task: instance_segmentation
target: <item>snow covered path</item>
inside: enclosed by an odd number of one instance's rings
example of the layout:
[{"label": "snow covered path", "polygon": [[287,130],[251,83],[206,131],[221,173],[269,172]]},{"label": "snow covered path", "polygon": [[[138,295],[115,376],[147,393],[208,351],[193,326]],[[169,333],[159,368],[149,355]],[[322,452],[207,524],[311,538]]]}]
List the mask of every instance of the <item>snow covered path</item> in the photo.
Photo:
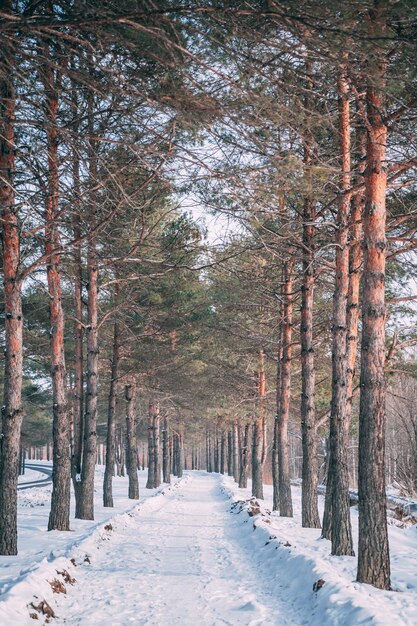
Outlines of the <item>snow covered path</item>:
[{"label": "snow covered path", "polygon": [[190,626],[239,625],[285,626],[308,623],[294,614],[295,607],[285,600],[277,582],[270,577],[265,563],[258,559],[243,535],[241,517],[230,513],[230,499],[222,490],[218,476],[195,472],[162,497],[152,499],[131,512],[116,517],[111,529],[92,548],[88,554],[91,563],[84,562],[83,554],[79,554],[79,564],[73,571],[76,581],[75,586],[67,587],[68,593],[60,596],[55,624],[91,626],[122,626],[130,624],[160,626],[181,624]]}]

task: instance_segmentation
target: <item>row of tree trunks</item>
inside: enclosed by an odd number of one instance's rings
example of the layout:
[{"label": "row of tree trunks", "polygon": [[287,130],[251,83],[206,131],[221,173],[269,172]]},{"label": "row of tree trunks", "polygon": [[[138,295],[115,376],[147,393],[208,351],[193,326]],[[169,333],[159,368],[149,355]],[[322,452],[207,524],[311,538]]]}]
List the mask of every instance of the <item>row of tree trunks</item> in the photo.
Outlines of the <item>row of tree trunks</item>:
[{"label": "row of tree trunks", "polygon": [[[13,51],[5,45],[0,55],[0,207],[2,222],[3,279],[4,283],[5,341],[4,355],[5,363],[3,403],[1,421],[0,465],[0,555],[17,555],[17,486],[19,466],[21,428],[23,413],[21,398],[23,347],[22,343],[23,323],[21,295],[22,281],[19,275],[20,253],[20,228],[14,194],[15,148],[14,139],[15,113],[15,95],[13,83],[14,59]],[[0,4],[2,11],[8,13],[12,11],[12,0],[1,0]]]},{"label": "row of tree trunks", "polygon": [[136,429],[137,425],[136,414],[137,389],[135,382],[125,386],[125,398],[127,403],[126,414],[126,463],[129,482],[128,491],[128,497],[131,499],[139,499],[138,464],[138,453]]},{"label": "row of tree trunks", "polygon": [[[217,427],[214,435],[208,430],[206,431],[205,446],[206,469],[209,473],[213,472],[225,474],[228,469],[240,487],[246,487],[250,456],[250,446],[249,441],[251,426],[248,422],[244,427],[240,424],[238,419],[234,419],[232,431],[217,433]],[[192,469],[198,469],[200,465],[197,459],[192,464]]]},{"label": "row of tree trunks", "polygon": [[114,322],[113,347],[113,351],[111,369],[111,375],[109,391],[108,404],[107,436],[106,441],[106,461],[103,486],[103,503],[104,507],[113,507],[112,478],[113,480],[116,458],[116,398],[117,382],[119,374],[120,350],[120,331],[118,322]]},{"label": "row of tree trunks", "polygon": [[70,433],[65,381],[66,375],[64,349],[64,316],[62,304],[61,267],[59,250],[60,244],[58,225],[59,203],[58,140],[57,118],[58,106],[58,93],[60,78],[49,63],[50,51],[47,44],[43,50],[47,62],[41,77],[44,85],[46,101],[46,126],[48,149],[48,185],[45,212],[45,248],[49,302],[52,389],[53,401],[53,461],[51,509],[48,524],[48,530],[69,530],[71,466],[70,455]]}]

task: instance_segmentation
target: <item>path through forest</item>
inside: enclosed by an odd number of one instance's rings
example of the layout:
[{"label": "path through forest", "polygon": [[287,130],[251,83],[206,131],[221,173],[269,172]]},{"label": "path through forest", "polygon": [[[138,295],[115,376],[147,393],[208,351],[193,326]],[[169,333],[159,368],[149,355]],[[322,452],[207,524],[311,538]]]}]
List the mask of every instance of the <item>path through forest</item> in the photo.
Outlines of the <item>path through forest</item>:
[{"label": "path through forest", "polygon": [[189,625],[278,625],[282,626],[309,623],[294,613],[295,609],[285,598],[279,583],[268,571],[266,563],[260,560],[244,539],[241,516],[230,513],[230,500],[221,488],[219,476],[194,473],[162,497],[155,500],[155,507],[140,507],[137,511],[117,517],[112,527],[89,555],[90,564],[81,562],[75,573],[77,581],[60,600],[56,623],[70,625],[96,626],[133,624],[142,626]]}]

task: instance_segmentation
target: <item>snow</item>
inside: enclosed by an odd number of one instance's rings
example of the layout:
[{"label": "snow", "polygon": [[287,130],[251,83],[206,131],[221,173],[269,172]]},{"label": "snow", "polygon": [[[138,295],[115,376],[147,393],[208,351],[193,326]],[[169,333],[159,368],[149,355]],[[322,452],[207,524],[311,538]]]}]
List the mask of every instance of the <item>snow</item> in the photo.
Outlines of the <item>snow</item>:
[{"label": "snow", "polygon": [[[277,512],[271,513],[272,503],[272,486],[264,485],[265,501],[258,501],[261,506],[261,514],[251,518],[256,529],[248,535],[254,549],[264,554],[264,558],[269,560],[271,575],[275,574],[284,586],[287,597],[293,597],[296,602],[309,603],[311,608],[310,625],[356,626],[360,624],[371,624],[375,626],[415,626],[417,622],[417,570],[415,566],[417,558],[417,526],[402,528],[389,524],[389,538],[391,554],[392,584],[394,592],[379,591],[371,586],[355,582],[357,557],[336,557],[330,555],[330,541],[321,538],[318,530],[301,528],[301,488],[292,487],[294,511],[294,518],[281,518]],[[236,502],[251,499],[250,489],[239,489],[232,479],[223,477],[223,485],[230,498]],[[357,548],[357,537],[358,517],[357,507],[351,507],[355,551]],[[320,580],[325,582],[319,591],[313,592],[313,584]],[[319,495],[319,507],[322,515],[325,499]]]},{"label": "snow", "polygon": [[35,481],[44,479],[46,477],[45,474],[30,468],[26,468],[24,474],[19,476],[18,480],[18,484],[21,485]]},{"label": "snow", "polygon": [[[170,487],[164,485],[158,490],[144,490],[146,472],[140,472],[141,498],[138,503],[127,498],[127,478],[114,478],[115,509],[104,509],[101,504],[101,484],[103,469],[98,468],[96,520],[92,522],[72,520],[72,533],[46,532],[49,509],[50,486],[19,493],[19,557],[0,557],[0,625],[23,626],[36,623],[28,614],[36,612],[42,625],[46,618],[35,609],[45,599],[56,615],[50,622],[59,626],[122,626],[132,624],[139,626],[202,625],[358,626],[362,624],[380,626],[409,626],[417,624],[417,528],[389,526],[394,591],[386,592],[355,582],[356,557],[331,557],[329,542],[320,538],[320,531],[300,528],[300,488],[293,487],[295,518],[287,519],[271,512],[272,488],[265,485],[265,501],[261,503],[261,514],[248,516],[250,491],[239,489],[231,478],[203,472],[189,472]],[[54,593],[51,587],[55,580],[65,585],[65,593]],[[352,520],[356,542],[357,510],[352,508]],[[313,591],[313,584],[324,581],[320,589]]]},{"label": "snow", "polygon": [[[11,557],[0,556],[0,626],[20,626],[20,624],[33,624],[34,620],[28,618],[27,604],[32,601],[32,594],[37,593],[46,597],[50,587],[46,580],[46,573],[50,576],[56,575],[56,569],[69,561],[76,546],[89,539],[94,531],[105,524],[117,513],[128,511],[136,506],[137,502],[127,498],[128,482],[127,477],[113,477],[114,508],[103,508],[102,503],[102,487],[104,467],[100,466],[96,472],[95,505],[95,521],[74,520],[74,500],[72,496],[71,525],[71,532],[47,531],[52,485],[18,491],[18,555]],[[146,472],[140,471],[139,476],[142,501],[153,497],[159,490],[145,490]],[[49,465],[45,461],[41,465]]]}]

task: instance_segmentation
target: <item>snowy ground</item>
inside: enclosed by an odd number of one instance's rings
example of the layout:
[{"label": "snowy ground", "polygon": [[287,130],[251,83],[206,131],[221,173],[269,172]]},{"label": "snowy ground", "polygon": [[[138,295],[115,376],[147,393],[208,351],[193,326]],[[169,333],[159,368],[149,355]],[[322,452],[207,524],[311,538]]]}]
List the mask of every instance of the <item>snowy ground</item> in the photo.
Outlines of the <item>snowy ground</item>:
[{"label": "snowy ground", "polygon": [[[45,581],[47,576],[49,580],[51,572],[55,575],[56,563],[64,558],[65,563],[72,557],[72,553],[76,546],[88,540],[96,528],[100,528],[118,513],[128,511],[135,507],[137,503],[127,498],[128,483],[127,478],[114,477],[113,488],[115,507],[111,509],[102,507],[102,484],[104,468],[99,466],[96,474],[95,521],[74,520],[72,510],[71,532],[48,532],[47,527],[50,505],[51,485],[18,491],[18,557],[0,557],[0,626],[20,626],[20,624],[35,624],[33,620],[28,618],[27,604],[31,602],[36,589],[41,597],[44,589],[50,590],[50,586]],[[139,477],[142,501],[153,497],[160,490],[145,490],[146,472],[139,472]],[[48,465],[44,460],[40,465]],[[43,473],[40,478],[46,478]]]},{"label": "snowy ground", "polygon": [[[144,489],[145,474],[140,472],[141,498],[139,504],[126,499],[127,479],[115,479],[116,509],[104,509],[101,505],[101,468],[98,473],[96,522],[73,520],[73,533],[46,532],[50,488],[33,489],[20,494],[20,553],[18,558],[0,557],[0,624],[4,626],[52,623],[58,626],[123,626],[131,624],[138,626],[215,626],[219,625],[302,626],[417,625],[417,528],[390,528],[394,592],[382,592],[355,582],[355,557],[329,557],[329,542],[320,539],[318,530],[301,529],[299,522],[300,490],[294,487],[295,519],[289,520],[267,512],[272,494],[268,486],[261,514],[250,518],[246,501],[251,496],[248,490],[239,490],[230,478],[193,471],[171,487],[163,486],[159,493]],[[49,606],[55,614],[48,620],[43,613]],[[312,590],[317,580],[325,581],[317,592]],[[356,528],[356,513],[353,508],[353,523]]]},{"label": "snowy ground", "polygon": [[37,480],[41,480],[45,478],[45,474],[39,471],[30,468],[26,468],[24,474],[20,476],[19,475],[18,483],[19,485],[23,485],[27,483],[30,483]]},{"label": "snowy ground", "polygon": [[[304,603],[312,609],[308,625],[357,626],[364,624],[375,626],[417,626],[417,525],[402,529],[390,522],[389,531],[393,592],[386,592],[355,582],[357,557],[335,557],[330,555],[330,542],[320,538],[320,531],[301,528],[301,488],[293,487],[294,518],[280,518],[278,512],[271,513],[272,503],[272,486],[264,486],[265,501],[261,505],[261,514],[251,519],[251,531],[247,535],[247,540],[251,542],[253,550],[269,563],[269,573],[283,584],[287,598],[294,598],[297,604]],[[226,492],[236,502],[251,498],[250,490],[240,490],[230,478],[224,476],[223,481]],[[357,545],[357,507],[351,507],[355,550]],[[246,517],[247,504],[235,506],[236,514]],[[312,586],[319,581],[324,581],[323,586],[315,593]],[[325,498],[319,496],[319,507],[322,515]]]}]

